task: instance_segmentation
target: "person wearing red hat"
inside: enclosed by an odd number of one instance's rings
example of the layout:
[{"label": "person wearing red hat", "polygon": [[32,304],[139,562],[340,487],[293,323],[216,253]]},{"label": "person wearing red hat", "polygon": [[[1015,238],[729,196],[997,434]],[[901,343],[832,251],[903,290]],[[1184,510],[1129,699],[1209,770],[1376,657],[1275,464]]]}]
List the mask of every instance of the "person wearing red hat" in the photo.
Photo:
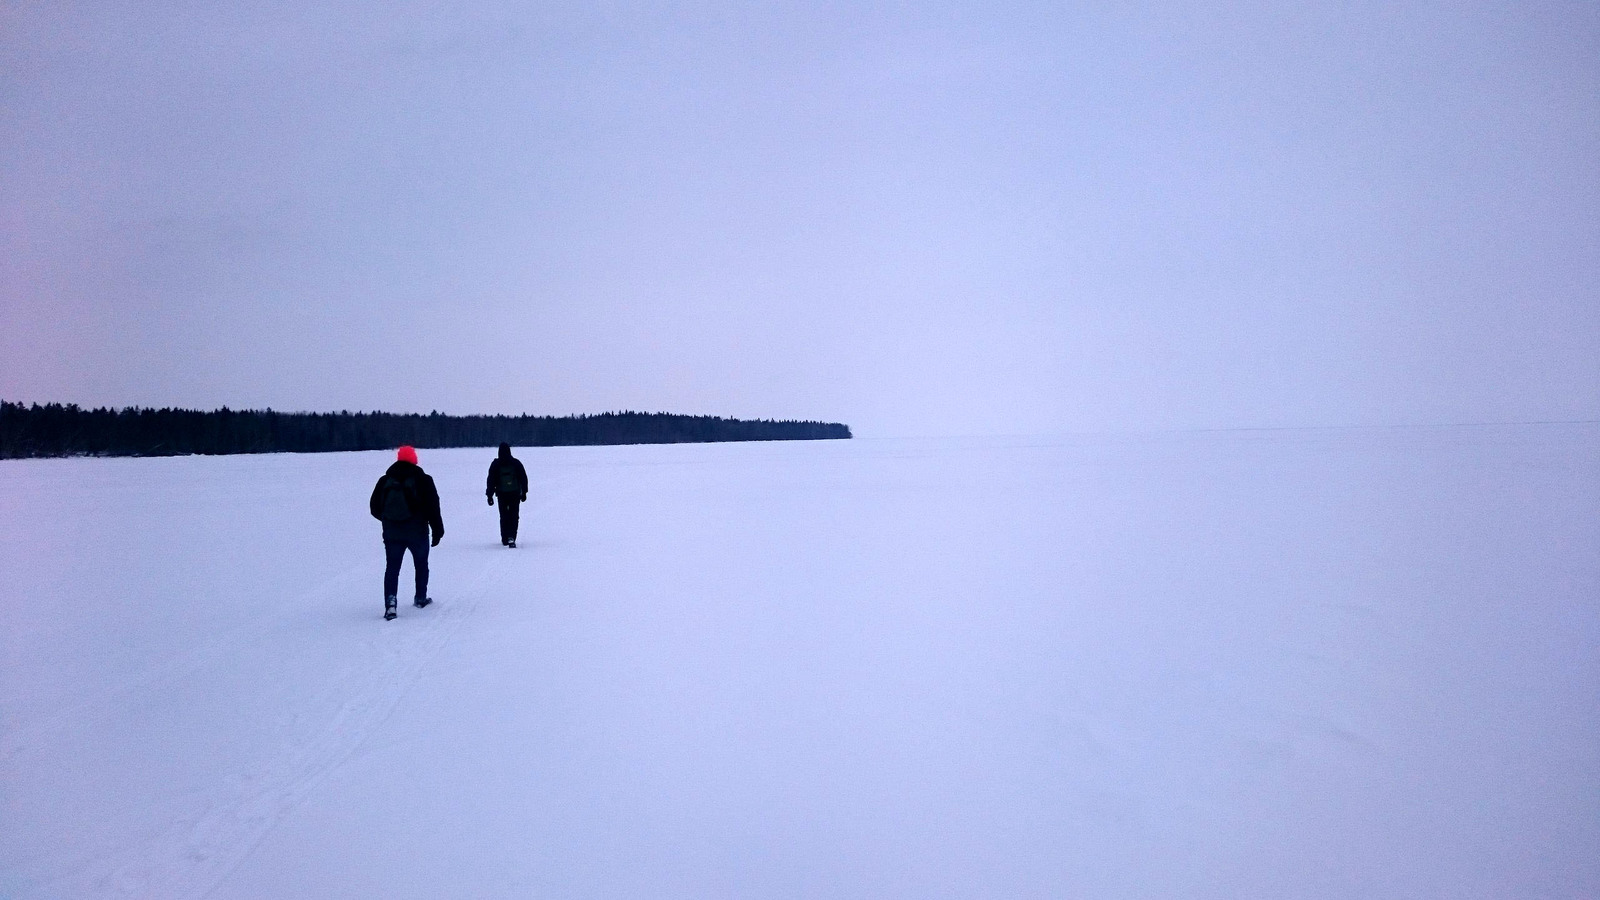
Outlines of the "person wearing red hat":
[{"label": "person wearing red hat", "polygon": [[416,450],[409,445],[398,448],[397,459],[377,482],[370,499],[370,513],[383,523],[383,539],[386,555],[386,567],[384,576],[385,620],[396,618],[399,573],[406,550],[411,551],[415,573],[415,606],[422,609],[432,602],[427,593],[428,578],[429,530],[432,534],[431,546],[438,546],[444,532],[439,497],[433,479],[419,467]]}]

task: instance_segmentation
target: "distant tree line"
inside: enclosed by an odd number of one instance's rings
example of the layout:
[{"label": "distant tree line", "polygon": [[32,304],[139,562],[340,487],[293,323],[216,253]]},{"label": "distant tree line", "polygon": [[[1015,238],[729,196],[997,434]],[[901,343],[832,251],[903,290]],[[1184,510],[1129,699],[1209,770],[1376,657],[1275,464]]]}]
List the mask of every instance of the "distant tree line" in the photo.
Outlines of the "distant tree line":
[{"label": "distant tree line", "polygon": [[841,439],[852,437],[847,425],[807,421],[744,420],[659,413],[617,412],[571,416],[465,416],[371,412],[310,413],[220,409],[211,411],[165,408],[85,409],[73,404],[29,405],[0,401],[0,458],[47,457],[81,455],[122,456],[216,455],[245,453],[355,451],[393,448],[406,443],[421,448],[486,447],[508,442],[515,446],[607,445],[703,442]]}]

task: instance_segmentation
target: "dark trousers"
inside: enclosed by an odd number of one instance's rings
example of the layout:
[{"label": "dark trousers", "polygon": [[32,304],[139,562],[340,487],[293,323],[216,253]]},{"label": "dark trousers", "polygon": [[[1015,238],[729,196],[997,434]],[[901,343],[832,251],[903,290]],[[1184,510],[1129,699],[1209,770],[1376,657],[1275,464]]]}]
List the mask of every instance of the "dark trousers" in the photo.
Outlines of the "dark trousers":
[{"label": "dark trousers", "polygon": [[514,496],[501,495],[497,496],[500,521],[500,529],[503,544],[516,539],[519,521],[519,515],[520,499]]},{"label": "dark trousers", "polygon": [[426,597],[429,574],[428,564],[429,546],[428,526],[424,523],[419,533],[414,529],[397,529],[385,534],[384,543],[386,558],[386,567],[384,577],[384,597],[397,596],[399,576],[404,555],[407,550],[411,551],[415,572],[416,599]]}]

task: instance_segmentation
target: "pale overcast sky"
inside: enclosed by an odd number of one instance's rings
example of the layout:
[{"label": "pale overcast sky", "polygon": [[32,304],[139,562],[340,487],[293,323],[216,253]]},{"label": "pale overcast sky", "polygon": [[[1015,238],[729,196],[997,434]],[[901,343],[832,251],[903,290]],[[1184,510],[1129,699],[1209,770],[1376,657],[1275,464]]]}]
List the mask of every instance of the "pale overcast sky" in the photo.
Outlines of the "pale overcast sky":
[{"label": "pale overcast sky", "polygon": [[862,436],[1600,418],[1600,3],[1405,2],[917,4],[121,3],[0,4],[0,398],[87,404],[563,414],[621,409],[845,421]]}]

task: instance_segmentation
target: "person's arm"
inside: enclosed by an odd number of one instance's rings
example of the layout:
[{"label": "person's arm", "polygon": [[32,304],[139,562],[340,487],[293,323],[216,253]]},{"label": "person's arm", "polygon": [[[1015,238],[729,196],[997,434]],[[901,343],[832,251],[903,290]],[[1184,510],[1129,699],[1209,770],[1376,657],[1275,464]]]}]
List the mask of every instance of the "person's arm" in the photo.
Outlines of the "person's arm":
[{"label": "person's arm", "polygon": [[444,533],[444,526],[439,496],[435,485],[430,476],[426,476],[425,484],[431,501],[431,514],[430,525],[432,529],[432,545],[437,546],[441,540]]},{"label": "person's arm", "polygon": [[369,510],[372,516],[376,519],[382,520],[380,505],[380,493],[384,480],[385,476],[381,476],[375,485],[369,501]]},{"label": "person's arm", "polygon": [[519,460],[517,463],[517,470],[520,477],[521,491],[520,502],[526,502],[529,488],[529,481],[525,467]]},{"label": "person's arm", "polygon": [[496,486],[496,482],[497,472],[500,461],[497,457],[490,464],[486,481],[486,496],[490,505],[493,505]]}]

